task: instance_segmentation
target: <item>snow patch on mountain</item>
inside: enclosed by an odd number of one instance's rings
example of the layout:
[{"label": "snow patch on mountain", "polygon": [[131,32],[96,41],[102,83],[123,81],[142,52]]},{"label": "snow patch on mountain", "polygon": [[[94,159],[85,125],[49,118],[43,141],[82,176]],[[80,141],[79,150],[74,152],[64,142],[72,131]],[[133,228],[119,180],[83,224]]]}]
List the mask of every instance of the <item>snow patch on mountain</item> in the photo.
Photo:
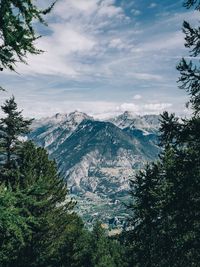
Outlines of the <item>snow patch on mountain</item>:
[{"label": "snow patch on mountain", "polygon": [[112,118],[111,118],[108,120],[117,126],[122,129],[129,128],[134,129],[132,128],[136,128],[142,130],[143,130],[146,135],[152,132],[158,131],[159,127],[159,116],[157,115],[146,115],[142,116],[136,115],[130,112],[126,111],[124,113],[116,117]]}]

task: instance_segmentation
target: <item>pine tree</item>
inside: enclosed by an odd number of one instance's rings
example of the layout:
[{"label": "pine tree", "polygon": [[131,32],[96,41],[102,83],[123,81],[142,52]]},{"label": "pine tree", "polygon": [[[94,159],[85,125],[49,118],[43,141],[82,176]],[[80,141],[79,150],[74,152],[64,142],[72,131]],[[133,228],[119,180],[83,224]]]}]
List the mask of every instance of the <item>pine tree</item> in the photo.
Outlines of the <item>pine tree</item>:
[{"label": "pine tree", "polygon": [[160,122],[162,122],[160,126],[160,132],[163,134],[159,136],[160,142],[160,146],[165,147],[163,148],[167,149],[171,146],[176,146],[177,144],[177,139],[182,126],[179,122],[179,118],[174,115],[176,114],[170,114],[166,111],[162,113],[164,114],[159,115],[161,116]]},{"label": "pine tree", "polygon": [[84,228],[84,224],[80,218],[76,216],[76,218],[74,217],[73,223],[68,227],[67,232],[63,239],[63,243],[60,247],[57,257],[56,256],[55,266],[72,267],[92,267],[91,259],[93,250],[91,235],[90,231]]},{"label": "pine tree", "polygon": [[[20,250],[25,246],[25,244],[31,240],[31,234],[32,234],[30,225],[34,225],[34,218],[31,216],[24,216],[27,211],[23,208],[22,201],[24,197],[19,191],[15,192],[10,188],[6,187],[5,185],[1,185],[0,188],[0,266],[5,267],[14,266],[14,262],[17,258]],[[19,207],[19,202],[21,207]]]},{"label": "pine tree", "polygon": [[[178,119],[175,115],[164,112],[161,118],[161,145],[163,149],[159,162],[152,164],[149,171],[148,165],[144,172],[139,173],[136,178],[132,183],[132,192],[133,202],[131,206],[133,210],[133,214],[131,219],[133,228],[130,232],[130,245],[133,256],[131,266],[151,266],[168,267],[191,266],[198,267],[200,260],[200,220],[200,134],[200,73],[199,64],[195,64],[192,60],[188,62],[183,58],[177,68],[181,75],[179,79],[180,88],[185,90],[189,95],[190,98],[187,105],[193,111],[192,116],[188,119]],[[190,56],[197,57],[200,52],[200,41],[199,28],[193,28],[188,22],[184,22],[183,26],[183,30],[186,36],[186,45],[190,50]],[[193,7],[199,11],[199,1],[191,1],[186,1],[184,5],[188,8]]]},{"label": "pine tree", "polygon": [[[189,103],[188,101],[187,106],[191,105],[191,109],[192,108],[195,115],[199,115],[200,113],[200,90],[199,86],[200,76],[200,71],[199,64],[196,64],[195,61],[191,60],[187,61],[183,58],[177,68],[179,70],[181,75],[179,79],[180,88],[183,89],[189,94],[190,98]],[[185,47],[190,49],[190,51],[189,55],[194,58],[198,57],[200,53],[200,28],[198,27],[192,27],[189,22],[184,21],[183,26],[183,31],[185,35]],[[184,5],[188,8],[190,8],[194,6],[199,12],[200,10],[200,3],[198,3],[198,1],[193,0],[189,0],[184,3]],[[196,61],[197,62],[200,60]]]},{"label": "pine tree", "polygon": [[173,124],[177,126],[178,122],[171,119],[165,114],[161,123],[161,133],[163,148],[164,149],[160,156],[160,162],[146,167],[145,172],[140,172],[132,182],[132,191],[133,203],[131,206],[133,213],[131,220],[133,229],[130,232],[130,244],[133,256],[132,262],[132,266],[156,266],[163,267],[168,266],[172,267],[181,266],[199,266],[200,256],[200,234],[199,230],[200,224],[199,220],[200,214],[200,141],[199,133],[200,127],[200,119],[196,117],[187,120],[183,120],[178,127],[179,131],[176,131],[177,127],[173,128]]},{"label": "pine tree", "polygon": [[1,169],[0,169],[3,181],[7,184],[9,183],[13,184],[14,182],[11,174],[12,170],[15,165],[19,150],[23,143],[23,142],[19,139],[29,132],[29,127],[33,120],[25,120],[22,115],[22,111],[18,111],[16,102],[14,97],[9,98],[1,108],[5,115],[6,116],[0,119],[0,146],[1,158],[0,156]]},{"label": "pine tree", "polygon": [[60,178],[57,172],[57,168],[55,162],[49,160],[47,152],[42,148],[36,148],[32,142],[26,142],[20,151],[20,154],[18,160],[18,188],[24,195],[29,197],[26,203],[22,202],[22,205],[24,205],[30,213],[32,217],[36,219],[37,223],[32,228],[32,235],[31,239],[19,253],[19,256],[15,263],[15,266],[25,267],[26,266],[35,266],[39,267],[52,266],[56,266],[57,262],[56,257],[59,257],[59,252],[63,245],[64,240],[69,233],[69,229],[77,219],[77,217],[73,212],[74,203],[67,197],[68,193],[66,184],[62,178]]},{"label": "pine tree", "polygon": [[[2,260],[0,257],[0,265],[4,267],[24,267],[22,266],[43,267],[68,266],[63,263],[63,254],[65,253],[72,259],[70,246],[74,246],[75,241],[72,237],[74,232],[80,232],[82,228],[81,223],[76,223],[80,220],[77,215],[73,213],[74,202],[69,198],[66,183],[59,175],[55,161],[49,160],[47,152],[42,148],[36,148],[32,142],[28,141],[24,142],[20,141],[19,137],[29,132],[29,126],[32,120],[25,120],[20,112],[17,111],[17,107],[14,98],[10,98],[2,108],[6,116],[1,119],[1,159],[2,164],[0,176],[1,180],[1,185],[5,191],[0,190],[0,208],[2,212],[0,218],[0,225]],[[72,240],[68,247],[66,249],[66,240]],[[62,250],[65,246],[66,250]],[[6,257],[10,254],[10,258]]]},{"label": "pine tree", "polygon": [[149,267],[156,266],[155,263],[157,259],[155,255],[157,254],[157,244],[159,236],[159,230],[158,226],[160,218],[160,195],[162,190],[160,182],[159,171],[159,164],[154,164],[150,165],[147,165],[145,169],[141,171],[136,175],[135,179],[131,180],[131,194],[133,201],[129,206],[132,212],[132,215],[130,219],[130,225],[131,229],[129,239],[131,240],[130,244],[132,248],[132,264],[139,267],[140,266]]},{"label": "pine tree", "polygon": [[[180,200],[178,203],[178,209],[179,213],[176,221],[178,226],[179,237],[182,248],[182,258],[185,258],[185,266],[190,262],[191,266],[198,266],[200,259],[200,249],[199,251],[200,243],[200,234],[199,229],[200,225],[199,221],[200,213],[200,134],[199,136],[200,128],[200,69],[199,65],[200,43],[200,27],[192,27],[189,22],[184,22],[183,27],[183,31],[185,35],[185,46],[190,50],[189,54],[192,59],[187,61],[183,58],[177,68],[180,72],[181,75],[179,79],[179,87],[187,92],[190,97],[187,106],[191,107],[193,114],[191,118],[183,121],[182,131],[179,135],[180,148],[177,154],[178,154],[176,162],[179,168],[179,172],[178,174],[180,181],[177,194]],[[189,0],[183,4],[188,8],[194,8],[200,12],[200,5],[199,1]]]},{"label": "pine tree", "polygon": [[7,69],[14,71],[15,69],[15,63],[20,62],[26,63],[27,53],[34,54],[38,54],[43,52],[35,47],[35,41],[41,36],[37,36],[34,23],[37,21],[41,24],[45,24],[44,16],[52,10],[54,3],[51,6],[44,10],[42,10],[35,4],[33,0],[0,0],[0,38],[1,42],[0,49],[0,70]]},{"label": "pine tree", "polygon": [[109,250],[109,244],[107,239],[105,236],[105,232],[103,228],[102,227],[100,222],[97,222],[94,226],[93,232],[92,235],[92,242],[94,250],[92,257],[92,266],[97,267],[104,267],[108,266],[111,267],[115,267],[114,261]]},{"label": "pine tree", "polygon": [[[198,266],[200,259],[199,255],[200,251],[199,248],[200,244],[199,221],[200,211],[199,207],[200,203],[200,138],[199,134],[200,128],[200,71],[199,64],[196,64],[197,61],[187,61],[183,58],[177,68],[180,72],[181,75],[179,79],[180,89],[184,89],[188,94],[190,98],[187,104],[193,112],[191,119],[183,119],[179,127],[179,131],[173,134],[176,140],[176,145],[173,150],[174,162],[168,168],[168,175],[166,175],[166,179],[171,183],[171,187],[169,193],[172,197],[168,203],[168,212],[170,215],[171,222],[174,226],[173,233],[174,237],[173,244],[175,255],[174,263],[184,266]],[[198,57],[200,50],[200,46],[199,27],[197,28],[192,27],[188,22],[184,21],[183,26],[183,31],[185,34],[185,46],[190,49],[190,56],[193,58]],[[188,8],[194,7],[198,11],[200,6],[198,1],[187,1],[183,4]],[[163,135],[166,131],[166,127],[163,127]]]},{"label": "pine tree", "polygon": [[97,222],[94,226],[92,233],[92,238],[91,242],[92,250],[93,251],[91,259],[92,267],[121,267],[126,266],[126,262],[124,256],[123,251],[118,241],[110,239],[106,234],[100,222]]},{"label": "pine tree", "polygon": [[183,2],[185,3],[182,5],[188,9],[192,7],[193,7],[197,10],[200,10],[200,2],[197,0],[187,0]]}]

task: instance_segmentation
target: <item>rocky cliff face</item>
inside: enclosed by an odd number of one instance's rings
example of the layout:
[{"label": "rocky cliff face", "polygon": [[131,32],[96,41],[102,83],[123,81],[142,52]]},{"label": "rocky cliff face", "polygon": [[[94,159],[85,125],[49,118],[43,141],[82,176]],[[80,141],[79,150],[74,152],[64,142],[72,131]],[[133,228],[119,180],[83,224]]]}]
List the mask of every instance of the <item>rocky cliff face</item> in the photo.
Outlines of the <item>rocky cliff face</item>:
[{"label": "rocky cliff face", "polygon": [[134,178],[135,172],[147,162],[155,159],[159,152],[159,148],[157,144],[157,138],[159,123],[159,117],[154,115],[138,116],[134,116],[128,112],[107,121],[101,121],[95,120],[86,114],[78,112],[74,112],[67,115],[62,115],[58,114],[53,117],[35,122],[30,137],[37,145],[45,147],[50,152],[50,157],[55,159],[58,164],[59,170],[65,178],[71,193],[78,199],[79,211],[87,221],[91,221],[96,216],[105,222],[109,221],[112,217],[121,216],[125,210],[121,203],[128,198],[129,180]]}]

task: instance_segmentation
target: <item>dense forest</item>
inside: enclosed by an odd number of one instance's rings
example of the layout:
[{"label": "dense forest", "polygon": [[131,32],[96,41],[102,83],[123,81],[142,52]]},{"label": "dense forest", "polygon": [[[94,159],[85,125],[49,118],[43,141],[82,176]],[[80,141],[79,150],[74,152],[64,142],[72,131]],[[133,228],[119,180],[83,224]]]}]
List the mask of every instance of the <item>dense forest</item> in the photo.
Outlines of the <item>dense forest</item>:
[{"label": "dense forest", "polygon": [[[189,50],[189,61],[183,58],[177,66],[180,76],[178,82],[179,88],[186,91],[189,100],[186,105],[191,111],[191,117],[179,119],[176,115],[165,112],[161,115],[160,132],[160,144],[162,151],[157,161],[149,164],[130,181],[130,193],[132,201],[128,206],[130,216],[126,219],[128,227],[121,234],[109,237],[99,220],[93,227],[93,231],[89,231],[74,210],[76,204],[70,197],[66,183],[58,173],[56,163],[48,158],[48,154],[45,149],[36,147],[31,141],[26,141],[22,137],[29,133],[32,120],[25,119],[19,110],[14,96],[7,100],[1,108],[4,114],[0,121],[0,266],[5,267],[35,267],[127,267],[196,267],[200,266],[200,99],[200,70],[199,65],[200,43],[200,27],[192,27],[186,20],[183,24],[183,31],[185,35],[185,45]],[[14,72],[16,61],[24,62],[27,53],[37,54],[41,52],[34,45],[34,41],[38,38],[32,25],[33,20],[37,20],[41,23],[45,23],[44,16],[50,12],[54,5],[41,12],[31,1],[1,0],[0,5],[0,29],[2,42],[0,49],[0,66],[2,71],[7,68]],[[195,0],[189,0],[184,3],[185,8],[200,10],[200,2]],[[14,13],[11,6],[15,6],[19,14]]]}]

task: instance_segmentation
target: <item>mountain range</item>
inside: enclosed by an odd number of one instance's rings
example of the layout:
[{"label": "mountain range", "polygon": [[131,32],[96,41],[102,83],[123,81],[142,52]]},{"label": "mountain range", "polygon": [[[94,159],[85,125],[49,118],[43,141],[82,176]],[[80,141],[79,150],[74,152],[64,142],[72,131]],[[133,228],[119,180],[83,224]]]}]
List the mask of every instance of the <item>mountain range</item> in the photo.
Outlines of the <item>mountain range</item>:
[{"label": "mountain range", "polygon": [[99,219],[108,224],[122,225],[127,212],[124,204],[129,200],[129,181],[134,178],[136,172],[143,167],[145,163],[156,159],[160,150],[158,143],[159,121],[159,116],[155,115],[136,116],[127,111],[120,115],[103,121],[94,118],[82,112],[77,111],[67,114],[57,114],[53,117],[41,119],[33,122],[32,131],[29,137],[39,146],[45,147],[48,151],[51,158],[56,160],[60,172],[67,182],[71,194],[77,201],[77,207],[78,211],[83,217],[85,221],[89,224],[95,219]]}]

